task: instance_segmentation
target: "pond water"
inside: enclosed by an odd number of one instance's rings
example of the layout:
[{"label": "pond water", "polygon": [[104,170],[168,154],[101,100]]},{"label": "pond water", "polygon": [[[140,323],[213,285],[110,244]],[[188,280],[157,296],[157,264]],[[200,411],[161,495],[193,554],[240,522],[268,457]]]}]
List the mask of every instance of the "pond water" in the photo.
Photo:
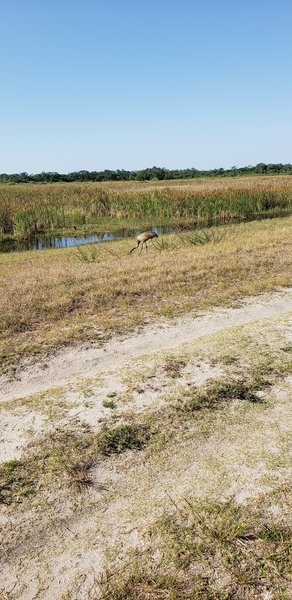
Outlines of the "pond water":
[{"label": "pond water", "polygon": [[[0,242],[0,252],[12,252],[24,250],[40,250],[50,248],[64,248],[73,247],[94,242],[103,242],[127,237],[136,237],[143,229],[124,229],[114,232],[102,232],[94,234],[78,236],[55,236],[47,237],[37,236],[30,240],[16,241],[18,240],[6,241]],[[148,230],[160,234],[167,233],[180,230],[193,229],[195,225],[187,226],[182,225],[180,226],[159,226],[147,228]]]},{"label": "pond water", "polygon": [[[73,247],[94,242],[102,242],[125,238],[135,237],[145,229],[138,228],[132,229],[123,228],[114,232],[110,232],[106,231],[93,234],[88,234],[72,236],[36,236],[32,239],[19,241],[15,240],[4,241],[0,242],[0,252],[14,252],[24,250],[40,250],[50,248],[64,248]],[[246,221],[268,219],[278,217],[284,217],[291,214],[291,207],[281,209],[275,209],[261,212],[257,214],[251,214],[247,216],[243,216],[241,219],[235,216],[228,221],[236,222],[245,219]],[[146,229],[159,234],[193,230],[201,226],[194,222],[190,224],[182,223],[176,223],[175,225],[155,226]],[[208,227],[212,225],[224,224],[221,222],[212,221],[204,223],[204,227]]]}]

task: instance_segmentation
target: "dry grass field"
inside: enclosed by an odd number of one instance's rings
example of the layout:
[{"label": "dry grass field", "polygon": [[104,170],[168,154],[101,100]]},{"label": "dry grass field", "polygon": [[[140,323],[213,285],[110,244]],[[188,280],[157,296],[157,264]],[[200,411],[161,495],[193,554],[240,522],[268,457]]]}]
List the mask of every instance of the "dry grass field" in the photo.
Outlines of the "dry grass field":
[{"label": "dry grass field", "polygon": [[204,239],[195,233],[162,236],[150,247],[148,254],[129,254],[129,249],[135,245],[133,241],[125,240],[72,249],[23,252],[0,255],[2,316],[1,323],[1,358],[2,370],[16,367],[21,358],[36,356],[45,358],[47,353],[64,345],[76,342],[101,342],[114,333],[125,333],[144,323],[161,318],[171,318],[191,310],[194,315],[212,306],[229,304],[239,298],[291,284],[292,240],[292,217],[240,224],[208,229]]}]

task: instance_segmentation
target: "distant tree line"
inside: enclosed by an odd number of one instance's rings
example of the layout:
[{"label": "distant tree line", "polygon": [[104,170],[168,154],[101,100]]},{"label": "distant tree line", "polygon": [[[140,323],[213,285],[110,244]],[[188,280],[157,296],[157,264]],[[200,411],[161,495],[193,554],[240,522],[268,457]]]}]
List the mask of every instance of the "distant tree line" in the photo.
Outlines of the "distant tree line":
[{"label": "distant tree line", "polygon": [[44,172],[37,174],[29,174],[25,172],[14,174],[8,174],[4,173],[0,174],[0,182],[15,183],[38,182],[83,182],[92,181],[96,182],[137,180],[138,181],[184,179],[203,177],[213,177],[220,176],[225,177],[258,174],[292,174],[292,164],[271,164],[259,163],[254,166],[238,167],[234,166],[230,169],[225,169],[221,168],[209,170],[199,170],[194,168],[184,169],[167,169],[154,166],[146,169],[133,171],[121,170],[114,170],[92,171],[83,170],[66,174],[62,174],[57,172]]}]

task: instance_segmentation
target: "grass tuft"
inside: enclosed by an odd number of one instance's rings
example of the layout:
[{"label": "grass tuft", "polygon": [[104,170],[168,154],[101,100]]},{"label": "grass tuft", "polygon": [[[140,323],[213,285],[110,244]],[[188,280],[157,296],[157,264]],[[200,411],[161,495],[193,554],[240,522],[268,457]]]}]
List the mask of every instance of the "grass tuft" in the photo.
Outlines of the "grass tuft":
[{"label": "grass tuft", "polygon": [[76,258],[80,261],[85,263],[100,262],[101,258],[99,250],[96,245],[90,244],[88,244],[85,249],[81,246],[77,247],[72,254]]},{"label": "grass tuft", "polygon": [[202,245],[207,244],[211,244],[209,243],[215,244],[219,243],[227,237],[227,231],[223,229],[211,228],[209,229],[198,229],[192,232],[186,234],[181,238],[183,245],[190,246]]},{"label": "grass tuft", "polygon": [[186,499],[180,506],[175,505],[175,511],[164,515],[150,531],[152,547],[137,556],[135,560],[120,572],[109,572],[102,583],[101,600],[150,600],[154,599],[197,600],[259,600],[265,597],[288,599],[291,538],[289,527],[282,523],[278,525],[272,524],[268,504],[266,497],[263,502],[240,506],[232,499],[226,502],[195,501]]},{"label": "grass tuft", "polygon": [[261,403],[264,401],[256,393],[257,390],[264,385],[264,381],[262,379],[259,386],[259,381],[255,381],[248,383],[240,380],[236,381],[225,382],[219,381],[211,383],[201,390],[193,386],[186,390],[178,401],[177,404],[177,410],[190,413],[206,409],[216,410],[218,408],[224,403],[234,400],[248,401],[254,403]]},{"label": "grass tuft", "polygon": [[111,454],[119,454],[129,449],[130,450],[136,449],[141,450],[150,439],[151,435],[150,429],[146,425],[138,424],[122,424],[112,429],[106,427],[101,431],[98,437],[98,447],[101,453],[107,456]]},{"label": "grass tuft", "polygon": [[36,489],[36,484],[33,470],[28,470],[24,461],[12,460],[0,465],[0,504],[10,504],[13,502],[20,502],[35,493]]},{"label": "grass tuft", "polygon": [[103,403],[103,407],[113,409],[116,407],[116,403],[112,400],[104,400]]},{"label": "grass tuft", "polygon": [[21,461],[9,461],[0,466],[0,503],[9,504],[22,501],[27,497],[34,494],[40,489],[46,486],[55,484],[62,485],[66,483],[80,490],[91,483],[89,471],[99,460],[112,454],[120,454],[128,450],[140,450],[150,441],[151,435],[150,428],[143,424],[132,423],[117,426],[111,429],[107,427],[97,434],[93,434],[85,427],[78,431],[73,430],[57,431],[51,433],[31,446],[27,456]]}]

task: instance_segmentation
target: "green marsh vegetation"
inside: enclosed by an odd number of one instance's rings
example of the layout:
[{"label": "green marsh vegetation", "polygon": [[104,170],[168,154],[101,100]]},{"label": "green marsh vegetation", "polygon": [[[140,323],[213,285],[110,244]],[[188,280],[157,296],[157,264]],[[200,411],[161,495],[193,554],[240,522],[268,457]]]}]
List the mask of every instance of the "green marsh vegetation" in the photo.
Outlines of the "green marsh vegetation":
[{"label": "green marsh vegetation", "polygon": [[0,184],[0,235],[2,239],[13,238],[20,240],[32,238],[37,235],[52,235],[68,233],[88,233],[106,230],[116,231],[122,228],[142,228],[152,226],[195,224],[199,226],[214,225],[228,222],[288,215],[292,209],[292,178],[288,176],[232,178],[205,180],[150,182],[104,183],[80,183]]}]

